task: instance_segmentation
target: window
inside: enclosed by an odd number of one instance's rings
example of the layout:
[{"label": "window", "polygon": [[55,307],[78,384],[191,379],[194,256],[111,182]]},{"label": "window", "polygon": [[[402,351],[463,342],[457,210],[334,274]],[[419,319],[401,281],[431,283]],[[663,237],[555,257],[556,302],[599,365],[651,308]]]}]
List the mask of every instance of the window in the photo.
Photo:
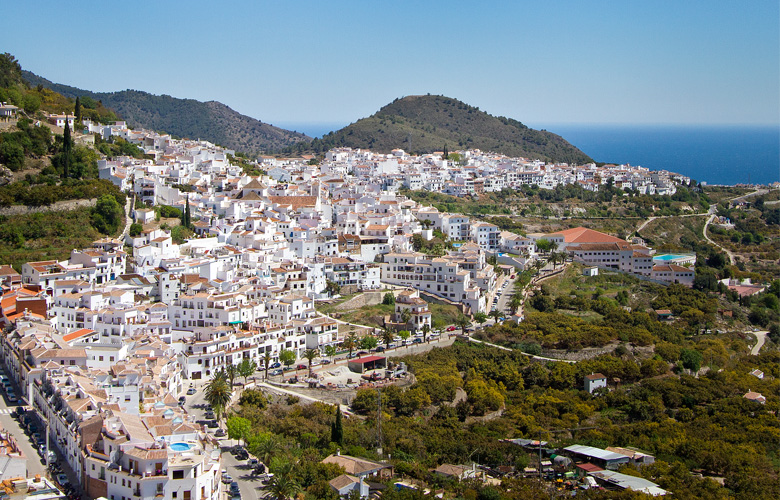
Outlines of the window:
[{"label": "window", "polygon": [[174,470],[172,474],[173,479],[183,479],[184,477],[184,471],[182,470]]},{"label": "window", "polygon": [[183,492],[183,500],[191,500],[191,492],[188,490]]}]

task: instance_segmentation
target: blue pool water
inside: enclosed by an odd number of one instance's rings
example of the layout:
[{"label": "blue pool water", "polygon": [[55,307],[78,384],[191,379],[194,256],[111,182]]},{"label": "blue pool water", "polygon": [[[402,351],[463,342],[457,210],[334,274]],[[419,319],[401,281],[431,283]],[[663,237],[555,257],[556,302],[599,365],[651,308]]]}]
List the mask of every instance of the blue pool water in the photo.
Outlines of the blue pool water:
[{"label": "blue pool water", "polygon": [[687,255],[669,254],[664,254],[662,255],[658,255],[653,257],[653,260],[664,261],[669,261],[687,257]]},{"label": "blue pool water", "polygon": [[178,443],[173,443],[170,445],[170,449],[176,451],[186,451],[190,450],[191,446],[190,444],[182,442],[176,442]]}]

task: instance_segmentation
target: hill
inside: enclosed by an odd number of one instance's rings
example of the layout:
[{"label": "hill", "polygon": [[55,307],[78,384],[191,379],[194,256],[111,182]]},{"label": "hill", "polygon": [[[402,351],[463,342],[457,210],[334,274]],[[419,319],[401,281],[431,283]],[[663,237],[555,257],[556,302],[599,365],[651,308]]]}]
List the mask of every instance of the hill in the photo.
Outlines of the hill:
[{"label": "hill", "polygon": [[241,114],[227,106],[216,101],[203,102],[191,99],[180,99],[165,95],[154,95],[143,91],[131,90],[102,93],[94,92],[52,82],[27,71],[23,71],[23,77],[32,86],[40,85],[71,98],[86,96],[116,111],[131,126],[166,132],[175,136],[206,140],[234,150],[249,153],[283,149],[299,142],[309,143],[310,138],[303,134],[282,129]]},{"label": "hill", "polygon": [[442,151],[445,147],[450,151],[467,148],[556,162],[585,163],[593,161],[587,155],[556,134],[532,129],[513,119],[493,116],[456,99],[440,96],[409,96],[396,100],[382,108],[375,114],[312,142],[312,148],[319,152],[340,146],[369,149],[379,152],[388,152],[395,148],[402,148],[415,153]]}]

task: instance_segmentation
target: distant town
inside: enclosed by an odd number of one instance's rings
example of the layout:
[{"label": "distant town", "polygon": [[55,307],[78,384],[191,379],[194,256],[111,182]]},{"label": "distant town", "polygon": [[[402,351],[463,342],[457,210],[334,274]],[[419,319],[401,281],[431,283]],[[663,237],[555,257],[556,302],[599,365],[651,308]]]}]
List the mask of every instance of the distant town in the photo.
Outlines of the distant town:
[{"label": "distant town", "polygon": [[[467,214],[445,213],[400,194],[403,189],[436,192],[462,197],[532,185],[546,190],[571,183],[596,193],[606,185],[646,194],[671,195],[690,178],[628,165],[566,165],[468,150],[412,156],[398,148],[389,155],[345,148],[330,150],[323,159],[262,157],[248,161],[257,176],[233,159],[236,153],[205,141],[177,140],[168,135],[87,121],[75,141],[122,138],[142,149],[148,159],[123,157],[98,161],[100,175],[128,193],[127,224],[120,238],[101,238],[90,248],[73,249],[68,260],[25,263],[20,274],[9,266],[0,266],[3,291],[0,325],[8,329],[0,351],[7,372],[3,377],[13,401],[22,395],[40,417],[23,416],[25,426],[37,427],[38,439],[61,457],[86,496],[125,500],[133,498],[176,498],[178,489],[187,490],[183,498],[223,500],[224,459],[218,451],[219,426],[197,418],[184,402],[220,371],[251,362],[254,380],[305,360],[309,350],[329,364],[324,352],[346,351],[345,342],[355,328],[317,310],[316,303],[363,291],[394,295],[394,312],[385,327],[408,335],[391,339],[395,346],[441,342],[456,329],[435,329],[426,298],[458,306],[467,317],[496,312],[504,284],[526,269],[573,260],[585,264],[586,272],[617,271],[660,283],[693,284],[695,255],[659,256],[641,240],[626,240],[583,227],[536,235],[511,232]],[[572,456],[586,456],[606,480],[663,495],[656,484],[604,469],[610,464],[649,459],[640,453],[571,446]],[[360,472],[330,482],[339,495],[355,489],[363,496],[369,492],[362,475],[384,470],[363,459]],[[171,228],[180,221],[160,222],[161,206],[176,208],[189,218],[194,237],[175,244]],[[367,366],[388,368],[380,348],[362,364],[347,360],[357,380]],[[502,306],[494,320],[523,322],[523,310],[508,311]],[[439,236],[447,240],[448,246],[432,253],[418,246]],[[475,471],[443,467],[441,474],[467,477]],[[515,444],[537,451],[547,443],[522,440]],[[71,116],[51,116],[56,126],[73,125]],[[350,468],[353,458],[334,455],[330,460]],[[361,335],[381,337],[381,328],[360,328]]]}]

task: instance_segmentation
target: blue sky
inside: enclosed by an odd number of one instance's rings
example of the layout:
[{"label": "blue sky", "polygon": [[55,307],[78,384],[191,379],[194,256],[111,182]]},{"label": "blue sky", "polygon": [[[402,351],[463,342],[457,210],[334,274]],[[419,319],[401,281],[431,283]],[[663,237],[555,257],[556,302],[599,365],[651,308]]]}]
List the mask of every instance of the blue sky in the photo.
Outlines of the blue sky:
[{"label": "blue sky", "polygon": [[3,5],[5,23],[0,35],[0,50],[14,54],[24,68],[56,82],[97,91],[133,89],[185,98],[220,101],[243,113],[270,123],[285,125],[308,123],[346,124],[369,115],[399,96],[430,93],[457,98],[492,114],[511,117],[528,124],[775,124],[780,123],[780,11],[777,0],[725,1],[521,1],[499,2],[434,1],[197,1],[71,2],[26,0]]}]

